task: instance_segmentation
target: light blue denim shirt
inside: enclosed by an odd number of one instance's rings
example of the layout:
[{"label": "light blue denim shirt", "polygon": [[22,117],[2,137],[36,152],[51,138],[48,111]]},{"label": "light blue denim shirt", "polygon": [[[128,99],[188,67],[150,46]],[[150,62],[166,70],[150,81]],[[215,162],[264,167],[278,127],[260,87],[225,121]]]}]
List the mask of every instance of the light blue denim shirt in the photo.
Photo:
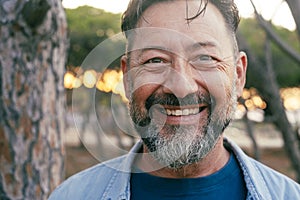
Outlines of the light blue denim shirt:
[{"label": "light blue denim shirt", "polygon": [[[142,145],[139,141],[131,150],[128,154],[99,164],[72,176],[60,185],[50,196],[50,200],[109,200],[130,200],[130,171],[136,154],[140,149]],[[300,200],[300,185],[287,177],[273,170],[249,157],[233,142],[226,139],[224,141],[229,148],[231,148],[238,160],[244,175],[244,179],[248,190],[247,200]],[[230,199],[230,197],[226,197],[225,199]]]}]

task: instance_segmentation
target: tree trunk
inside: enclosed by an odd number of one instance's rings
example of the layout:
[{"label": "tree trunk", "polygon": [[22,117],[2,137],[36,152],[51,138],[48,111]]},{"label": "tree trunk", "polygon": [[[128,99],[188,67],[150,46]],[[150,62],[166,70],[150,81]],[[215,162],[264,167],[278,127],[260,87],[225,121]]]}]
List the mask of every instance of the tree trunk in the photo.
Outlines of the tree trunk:
[{"label": "tree trunk", "polygon": [[62,180],[64,171],[63,146],[61,135],[64,128],[64,99],[63,76],[65,68],[67,41],[67,28],[65,14],[60,0],[31,0],[27,1],[0,1],[0,121],[0,199],[47,199],[48,195]]},{"label": "tree trunk", "polygon": [[297,181],[300,182],[300,151],[299,144],[296,133],[293,130],[288,120],[280,97],[279,90],[272,66],[271,65],[271,60],[268,43],[266,45],[266,64],[260,63],[259,61],[250,49],[250,48],[243,36],[239,34],[238,38],[241,49],[243,49],[247,52],[249,63],[248,70],[252,70],[257,77],[260,81],[256,86],[257,90],[259,91],[263,98],[267,103],[274,118],[273,123],[278,129],[281,133],[285,144],[284,147],[291,161],[293,167],[296,173]]},{"label": "tree trunk", "polygon": [[[298,138],[298,133],[293,130],[287,118],[281,99],[279,92],[279,88],[277,83],[272,64],[272,58],[269,40],[270,38],[280,48],[290,56],[297,62],[300,63],[300,58],[298,53],[291,48],[289,48],[279,36],[275,32],[265,20],[258,13],[252,1],[251,0],[255,13],[257,21],[265,31],[268,36],[266,44],[266,64],[265,66],[258,63],[256,58],[252,55],[250,60],[254,63],[251,67],[264,83],[270,83],[259,85],[257,88],[263,96],[263,98],[267,101],[269,108],[273,115],[274,119],[273,124],[279,129],[282,134],[283,139],[285,144],[285,148],[289,156],[297,177],[297,180],[300,184],[300,144]],[[295,11],[300,11],[300,0],[292,0],[287,2],[290,7],[293,6],[292,12],[294,17],[299,16]],[[299,35],[299,19],[295,18],[298,33]],[[245,41],[241,40],[242,43],[246,44]]]},{"label": "tree trunk", "polygon": [[279,89],[273,69],[272,58],[270,39],[268,37],[266,40],[265,53],[266,51],[266,65],[269,82],[269,88],[270,86],[269,92],[265,96],[269,103],[270,109],[273,115],[275,115],[274,122],[275,126],[281,131],[283,139],[285,144],[285,148],[292,162],[292,164],[296,172],[297,180],[300,184],[300,149],[297,137],[297,133],[293,130],[290,124],[286,115],[285,110],[280,97]]},{"label": "tree trunk", "polygon": [[252,143],[254,154],[253,154],[255,159],[258,160],[260,160],[260,151],[254,134],[254,130],[253,123],[248,117],[248,113],[249,111],[246,105],[245,106],[245,101],[242,97],[237,101],[245,108],[246,112],[247,113],[243,116],[243,120],[245,124],[247,133],[249,137],[252,142]]}]

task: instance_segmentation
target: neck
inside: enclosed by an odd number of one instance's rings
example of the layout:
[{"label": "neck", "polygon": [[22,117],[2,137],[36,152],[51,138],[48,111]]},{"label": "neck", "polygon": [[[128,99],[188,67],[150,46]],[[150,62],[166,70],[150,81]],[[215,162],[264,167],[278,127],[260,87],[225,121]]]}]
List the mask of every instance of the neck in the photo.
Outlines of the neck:
[{"label": "neck", "polygon": [[142,156],[136,160],[136,164],[141,170],[153,175],[156,176],[168,178],[193,178],[207,176],[216,172],[220,170],[224,166],[225,166],[229,159],[230,155],[223,145],[223,137],[220,137],[217,143],[210,153],[206,157],[201,160],[197,162],[183,167],[178,169],[172,169],[167,167],[163,167],[148,153],[148,149],[144,145],[143,152]]}]

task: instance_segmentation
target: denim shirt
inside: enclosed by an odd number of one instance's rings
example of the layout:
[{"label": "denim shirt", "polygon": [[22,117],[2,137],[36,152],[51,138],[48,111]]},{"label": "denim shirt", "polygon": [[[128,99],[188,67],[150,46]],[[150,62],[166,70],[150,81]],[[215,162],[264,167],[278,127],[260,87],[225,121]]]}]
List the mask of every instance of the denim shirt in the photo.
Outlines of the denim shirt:
[{"label": "denim shirt", "polygon": [[[50,200],[74,200],[78,199],[83,200],[130,200],[130,180],[131,168],[136,154],[140,149],[142,145],[141,141],[133,147],[129,153],[125,155],[99,164],[72,176],[61,184],[49,197]],[[300,185],[289,178],[275,171],[247,156],[236,144],[224,138],[224,143],[230,148],[236,157],[244,174],[244,178],[248,191],[247,200],[300,200]],[[226,197],[223,199],[230,199],[230,197]]]}]

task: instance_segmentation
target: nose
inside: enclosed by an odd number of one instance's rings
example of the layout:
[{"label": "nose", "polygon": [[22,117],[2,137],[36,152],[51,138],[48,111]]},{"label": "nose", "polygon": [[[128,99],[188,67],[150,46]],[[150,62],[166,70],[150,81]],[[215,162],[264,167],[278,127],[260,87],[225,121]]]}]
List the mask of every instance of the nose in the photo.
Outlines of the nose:
[{"label": "nose", "polygon": [[183,98],[187,96],[189,94],[197,92],[198,88],[198,85],[190,68],[188,62],[184,61],[185,60],[181,60],[179,61],[175,61],[172,65],[170,72],[166,78],[164,83],[163,86],[163,92],[166,93],[173,94],[177,97],[179,98]]}]

